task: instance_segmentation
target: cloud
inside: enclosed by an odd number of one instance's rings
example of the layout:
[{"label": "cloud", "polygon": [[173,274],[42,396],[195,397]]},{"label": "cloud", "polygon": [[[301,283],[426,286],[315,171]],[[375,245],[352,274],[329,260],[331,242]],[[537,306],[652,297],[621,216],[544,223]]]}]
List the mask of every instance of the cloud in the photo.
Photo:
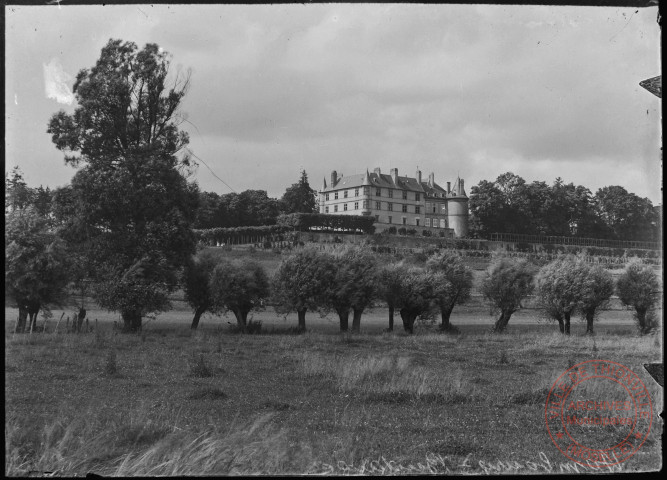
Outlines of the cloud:
[{"label": "cloud", "polygon": [[53,58],[48,65],[43,64],[45,91],[47,98],[53,99],[62,104],[71,105],[74,100],[74,96],[69,86],[69,82],[74,78],[65,72],[62,66],[56,58]]}]

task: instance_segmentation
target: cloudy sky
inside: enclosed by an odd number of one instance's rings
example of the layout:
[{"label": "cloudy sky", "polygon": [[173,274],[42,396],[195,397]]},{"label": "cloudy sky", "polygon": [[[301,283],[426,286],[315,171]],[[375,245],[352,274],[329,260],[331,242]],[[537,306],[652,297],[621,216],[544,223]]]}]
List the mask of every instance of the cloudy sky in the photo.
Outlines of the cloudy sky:
[{"label": "cloudy sky", "polygon": [[557,177],[595,190],[606,185],[621,185],[656,204],[661,203],[660,132],[660,100],[637,84],[660,73],[657,8],[377,4],[263,5],[10,6],[5,8],[6,52],[6,171],[19,164],[30,186],[60,186],[68,183],[75,170],[66,166],[45,130],[49,117],[60,109],[72,112],[71,89],[77,71],[92,66],[109,38],[156,43],[173,55],[172,67],[192,70],[191,88],[181,107],[190,122],[183,125],[191,137],[190,147],[227,185],[201,164],[195,177],[203,190],[224,193],[262,188],[276,198],[306,170],[315,189],[333,169],[348,176],[378,167],[413,176],[418,167],[442,184],[461,176],[469,187],[510,170],[528,180],[552,181]]}]

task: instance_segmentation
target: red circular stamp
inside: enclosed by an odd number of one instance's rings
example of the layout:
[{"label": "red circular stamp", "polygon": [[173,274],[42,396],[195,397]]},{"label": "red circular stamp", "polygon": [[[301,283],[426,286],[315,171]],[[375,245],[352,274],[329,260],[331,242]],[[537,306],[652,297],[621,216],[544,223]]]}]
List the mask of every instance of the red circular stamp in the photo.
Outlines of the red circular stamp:
[{"label": "red circular stamp", "polygon": [[548,394],[545,407],[545,419],[549,435],[558,449],[569,459],[582,465],[603,468],[622,463],[635,454],[645,441],[650,431],[653,415],[651,398],[644,383],[632,370],[621,364],[606,360],[589,360],[573,366],[566,371],[556,380]]}]

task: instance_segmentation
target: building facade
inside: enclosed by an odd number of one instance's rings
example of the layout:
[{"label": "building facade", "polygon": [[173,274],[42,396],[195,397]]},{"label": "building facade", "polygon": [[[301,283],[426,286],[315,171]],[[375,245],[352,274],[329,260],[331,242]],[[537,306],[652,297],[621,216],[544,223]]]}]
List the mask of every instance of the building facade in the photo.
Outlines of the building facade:
[{"label": "building facade", "polygon": [[416,177],[399,176],[398,169],[392,168],[389,174],[383,174],[378,167],[371,174],[368,170],[364,173],[348,176],[338,175],[336,171],[332,171],[329,183],[324,179],[323,186],[319,193],[319,213],[349,215],[370,215],[375,217],[376,232],[385,230],[393,226],[399,228],[427,229],[435,233],[444,232],[446,237],[466,237],[468,233],[468,198],[464,189],[464,181],[458,177],[453,186],[448,181],[445,189],[436,183],[433,172],[425,182],[420,171],[416,171]]}]

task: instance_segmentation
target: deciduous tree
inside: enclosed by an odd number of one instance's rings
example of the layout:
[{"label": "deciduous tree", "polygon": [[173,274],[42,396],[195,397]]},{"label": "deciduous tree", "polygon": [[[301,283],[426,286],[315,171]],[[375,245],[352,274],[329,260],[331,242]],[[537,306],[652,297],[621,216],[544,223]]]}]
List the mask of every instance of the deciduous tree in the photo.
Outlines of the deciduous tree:
[{"label": "deciduous tree", "polygon": [[616,290],[621,301],[626,305],[633,307],[640,332],[643,334],[649,333],[657,327],[653,311],[659,297],[660,291],[660,282],[658,277],[652,267],[635,260],[627,264],[623,272],[617,280]]},{"label": "deciduous tree", "polygon": [[220,261],[214,270],[210,282],[210,290],[212,295],[214,308],[221,311],[231,311],[237,319],[237,325],[242,332],[246,332],[247,316],[251,310],[263,308],[263,302],[269,295],[269,280],[263,267],[258,263],[249,259],[231,261]]},{"label": "deciduous tree", "polygon": [[380,267],[377,276],[378,296],[387,303],[388,311],[388,331],[393,331],[394,323],[394,314],[396,309],[400,307],[400,301],[401,283],[407,269],[406,265],[400,263],[390,263]]},{"label": "deciduous tree", "polygon": [[70,265],[65,244],[54,232],[49,229],[47,220],[36,212],[33,207],[14,210],[5,216],[5,293],[14,303],[19,310],[19,318],[15,331],[24,332],[28,316],[32,327],[40,310],[49,306],[62,304],[66,298],[66,287],[70,278]]},{"label": "deciduous tree", "polygon": [[561,333],[569,335],[571,316],[579,304],[581,292],[581,286],[588,272],[588,267],[581,261],[572,256],[568,256],[555,260],[541,268],[537,276],[537,292],[541,305],[544,309],[547,316],[557,321]]},{"label": "deciduous tree", "polygon": [[432,318],[433,314],[437,311],[438,304],[437,300],[442,296],[446,281],[442,273],[429,271],[423,268],[414,266],[407,268],[401,279],[399,297],[397,302],[400,306],[400,314],[403,322],[404,330],[410,334],[414,333],[414,324],[418,316],[423,319]]},{"label": "deciduous tree", "polygon": [[579,307],[587,323],[586,334],[594,334],[593,323],[600,308],[605,307],[614,291],[614,287],[612,275],[602,267],[598,265],[591,266],[581,262],[587,269],[586,275],[582,279],[579,285]]},{"label": "deciduous tree", "polygon": [[341,331],[347,331],[350,309],[353,313],[352,332],[359,332],[361,316],[363,312],[377,295],[377,270],[376,257],[368,248],[360,247],[348,247],[333,255],[332,261],[335,267],[335,274],[328,286],[327,295],[327,305],[339,314]]},{"label": "deciduous tree", "polygon": [[69,212],[68,224],[73,232],[68,238],[94,262],[95,297],[100,306],[121,313],[127,331],[141,330],[142,317],[150,312],[164,311],[170,307],[168,296],[177,286],[179,273],[195,250],[195,239],[191,227],[197,204],[198,191],[196,185],[188,183],[185,174],[189,166],[189,157],[181,154],[188,143],[188,134],[178,129],[181,118],[177,110],[187,90],[190,76],[170,75],[170,56],[155,44],[147,44],[141,51],[131,42],[110,39],[93,68],[79,71],[73,89],[78,105],[72,115],[61,110],[50,119],[48,130],[57,148],[65,153],[65,162],[79,167],[68,190],[65,212]]},{"label": "deciduous tree", "polygon": [[430,257],[427,261],[426,266],[428,270],[441,273],[445,281],[440,290],[441,294],[437,300],[441,314],[441,330],[446,331],[456,331],[457,329],[451,325],[450,318],[455,305],[464,303],[469,300],[472,289],[473,281],[473,275],[471,270],[464,263],[460,254],[452,250],[447,250]]},{"label": "deciduous tree", "polygon": [[324,255],[312,248],[303,248],[283,260],[277,270],[272,280],[273,300],[279,313],[288,313],[294,311],[298,314],[298,327],[300,331],[305,331],[305,316],[307,311],[315,311],[322,308],[327,302],[327,289],[329,284],[335,276],[335,268],[329,255]]},{"label": "deciduous tree", "polygon": [[491,264],[482,283],[481,291],[495,309],[500,310],[500,316],[495,323],[494,331],[499,333],[504,331],[512,315],[521,306],[521,300],[531,293],[534,288],[533,280],[535,268],[524,259],[501,257]]},{"label": "deciduous tree", "polygon": [[201,317],[206,311],[213,312],[215,303],[213,293],[211,289],[211,280],[215,269],[219,262],[214,255],[209,252],[203,251],[191,258],[191,260],[184,269],[182,281],[185,300],[195,312],[191,324],[191,329],[197,329]]}]

